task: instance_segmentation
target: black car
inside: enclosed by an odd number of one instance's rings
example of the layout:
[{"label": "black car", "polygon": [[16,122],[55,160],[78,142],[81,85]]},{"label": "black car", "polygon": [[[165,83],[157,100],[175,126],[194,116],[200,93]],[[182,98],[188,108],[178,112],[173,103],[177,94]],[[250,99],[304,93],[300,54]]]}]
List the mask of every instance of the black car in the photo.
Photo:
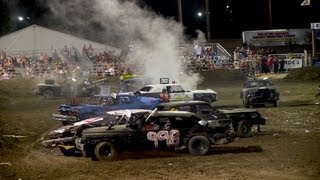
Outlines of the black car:
[{"label": "black car", "polygon": [[52,148],[59,147],[62,154],[66,156],[74,155],[80,149],[76,146],[76,142],[82,135],[82,131],[87,128],[97,127],[101,126],[105,126],[111,124],[115,125],[116,124],[128,124],[129,121],[139,114],[144,113],[151,112],[151,110],[139,109],[130,109],[132,110],[125,109],[127,110],[122,110],[110,111],[106,113],[102,116],[87,119],[67,125],[58,128],[48,133],[42,140],[41,144],[46,148]]},{"label": "black car", "polygon": [[267,119],[263,117],[256,109],[229,109],[219,110],[213,107],[209,103],[202,101],[178,101],[176,102],[161,103],[156,107],[159,111],[163,110],[168,111],[168,110],[175,111],[173,110],[193,112],[202,118],[207,120],[211,120],[211,122],[215,122],[212,120],[228,119],[228,118],[232,119],[233,128],[234,128],[236,132],[239,137],[246,137],[250,135],[253,125],[258,125],[258,129],[260,132],[260,125],[265,125]]},{"label": "black car", "polygon": [[279,104],[279,93],[277,89],[274,85],[271,80],[267,79],[258,79],[260,80],[254,79],[245,82],[241,89],[240,93],[240,97],[242,100],[243,104],[245,108],[249,108],[251,106],[256,107],[270,103],[274,106],[272,107],[277,107]]},{"label": "black car", "polygon": [[187,148],[192,155],[200,156],[208,153],[212,145],[228,143],[234,141],[234,132],[230,121],[221,121],[219,125],[209,127],[207,121],[203,120],[194,113],[178,111],[154,111],[149,114],[147,113],[136,118],[134,122],[127,125],[118,125],[106,127],[100,127],[87,129],[82,132],[82,137],[80,142],[83,147],[83,153],[88,157],[90,157],[95,160],[113,160],[117,159],[118,153],[121,151],[139,148],[145,148],[143,149],[162,147],[171,147],[175,149],[182,149]]},{"label": "black car", "polygon": [[73,78],[74,79],[67,79],[64,81],[60,83],[54,82],[56,81],[52,79],[48,79],[44,81],[46,82],[44,83],[37,84],[37,89],[35,90],[35,94],[37,94],[46,97],[44,98],[61,97],[86,97],[91,96],[95,94],[99,94],[100,92],[100,87],[96,85],[92,82],[86,79],[81,81],[77,80]]}]

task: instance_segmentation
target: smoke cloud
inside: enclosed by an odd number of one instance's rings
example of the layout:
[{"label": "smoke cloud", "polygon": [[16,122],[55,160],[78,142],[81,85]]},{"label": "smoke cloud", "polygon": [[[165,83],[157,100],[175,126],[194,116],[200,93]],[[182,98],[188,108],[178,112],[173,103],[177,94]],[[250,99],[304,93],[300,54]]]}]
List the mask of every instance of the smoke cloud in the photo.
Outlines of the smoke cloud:
[{"label": "smoke cloud", "polygon": [[144,75],[150,79],[154,83],[159,83],[159,78],[164,77],[168,77],[172,81],[176,81],[186,88],[195,88],[200,79],[198,74],[189,74],[185,72],[182,62],[178,56],[179,54],[177,47],[183,43],[183,28],[181,24],[172,19],[167,19],[151,11],[147,8],[143,8],[138,6],[135,1],[103,0],[95,0],[91,1],[85,0],[74,0],[60,1],[48,1],[51,10],[53,14],[52,21],[57,26],[64,27],[66,31],[76,32],[79,34],[84,34],[88,37],[99,36],[102,41],[111,46],[118,45],[127,47],[129,42],[133,42],[134,46],[133,51],[129,54],[128,61],[128,65],[141,65]]}]

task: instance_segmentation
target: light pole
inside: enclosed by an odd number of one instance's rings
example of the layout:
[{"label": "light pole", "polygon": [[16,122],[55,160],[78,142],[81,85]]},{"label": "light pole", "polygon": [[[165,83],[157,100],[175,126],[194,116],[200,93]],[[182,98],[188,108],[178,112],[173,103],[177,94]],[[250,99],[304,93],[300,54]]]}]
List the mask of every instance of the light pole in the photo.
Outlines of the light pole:
[{"label": "light pole", "polygon": [[210,21],[210,15],[209,4],[209,0],[205,0],[206,12],[206,18],[207,32],[207,38],[208,40],[206,41],[210,42],[211,40],[211,34],[210,30],[211,32]]},{"label": "light pole", "polygon": [[268,0],[268,7],[269,21],[269,29],[272,29],[272,0]]},{"label": "light pole", "polygon": [[181,0],[177,0],[178,8],[179,19],[178,19],[182,26],[183,26],[183,20],[182,17],[183,19],[182,14],[182,5]]}]

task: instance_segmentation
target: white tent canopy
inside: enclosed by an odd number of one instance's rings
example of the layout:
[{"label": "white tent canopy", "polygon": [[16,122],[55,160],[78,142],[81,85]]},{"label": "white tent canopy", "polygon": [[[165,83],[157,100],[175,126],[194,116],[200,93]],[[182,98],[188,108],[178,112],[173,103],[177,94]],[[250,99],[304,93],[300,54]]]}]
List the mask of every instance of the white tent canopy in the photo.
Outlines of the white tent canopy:
[{"label": "white tent canopy", "polygon": [[94,49],[98,51],[113,51],[116,53],[120,53],[120,49],[91,41],[53,30],[43,27],[36,25],[32,25],[25,28],[4,36],[0,38],[0,50],[4,50],[8,54],[20,54],[22,53],[37,54],[41,52],[51,52],[55,49],[59,50],[66,46],[69,48],[76,47],[80,52],[85,44],[88,47],[90,43]]}]

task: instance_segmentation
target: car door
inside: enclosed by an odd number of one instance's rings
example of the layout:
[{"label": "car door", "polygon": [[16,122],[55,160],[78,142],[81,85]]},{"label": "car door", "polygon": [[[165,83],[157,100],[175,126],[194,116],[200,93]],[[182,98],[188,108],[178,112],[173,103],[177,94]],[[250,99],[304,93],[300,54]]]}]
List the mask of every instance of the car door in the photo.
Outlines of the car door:
[{"label": "car door", "polygon": [[176,101],[189,100],[193,100],[193,94],[191,92],[187,92],[179,85],[169,85],[171,86],[167,86],[167,92],[168,92],[170,96],[169,100],[172,101]]}]

